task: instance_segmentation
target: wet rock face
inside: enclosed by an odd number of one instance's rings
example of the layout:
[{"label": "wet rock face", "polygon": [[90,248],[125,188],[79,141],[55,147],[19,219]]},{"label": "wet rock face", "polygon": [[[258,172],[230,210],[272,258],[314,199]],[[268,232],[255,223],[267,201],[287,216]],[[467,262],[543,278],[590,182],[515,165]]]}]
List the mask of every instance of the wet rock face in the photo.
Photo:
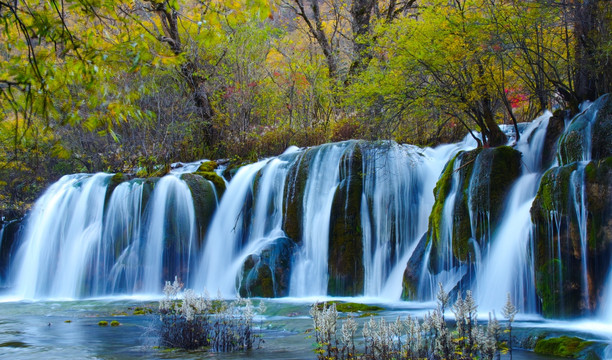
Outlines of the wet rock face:
[{"label": "wet rock face", "polygon": [[[516,150],[506,146],[495,148],[479,149],[459,154],[446,168],[439,180],[434,191],[435,201],[430,219],[429,232],[432,243],[432,249],[430,261],[430,271],[436,272],[448,269],[449,264],[441,261],[445,256],[441,240],[442,212],[453,186],[457,189],[454,199],[454,203],[446,206],[453,206],[452,243],[452,253],[456,260],[463,263],[473,262],[475,258],[470,239],[474,239],[482,248],[489,240],[490,229],[494,229],[499,221],[503,208],[505,199],[514,181],[519,177],[521,169],[521,154]],[[453,173],[458,174],[453,181]],[[458,182],[453,185],[452,181]],[[455,161],[459,162],[453,166]]]},{"label": "wet rock face", "polygon": [[[561,165],[548,171],[542,178],[537,196],[532,205],[531,213],[534,226],[534,257],[536,280],[536,291],[541,301],[543,314],[549,317],[574,317],[595,314],[602,306],[601,301],[612,258],[612,183],[612,98],[607,95],[597,100],[591,107],[574,118],[559,140],[558,158]],[[591,159],[587,164],[584,159]]]},{"label": "wet rock face", "polygon": [[244,262],[239,290],[240,295],[244,297],[282,297],[288,295],[290,278],[291,261],[296,247],[295,243],[289,238],[284,237],[273,240],[258,253],[249,255]]},{"label": "wet rock face", "polygon": [[[207,179],[197,173],[191,174],[190,173],[181,175],[181,179],[187,184],[191,192],[194,204],[194,208],[197,221],[198,231],[200,240],[204,239],[211,221],[214,213],[217,207],[217,197],[219,196],[215,191],[214,185]],[[204,244],[198,244],[201,246]]]},{"label": "wet rock face", "polygon": [[424,271],[423,264],[425,260],[427,247],[427,234],[424,234],[417,245],[417,246],[410,257],[403,275],[402,290],[402,299],[412,301],[419,300],[418,288],[422,273]]},{"label": "wet rock face", "polygon": [[550,118],[547,127],[543,151],[542,152],[542,163],[544,168],[549,168],[552,164],[556,157],[559,139],[565,128],[565,124],[566,112],[558,110]]},{"label": "wet rock face", "polygon": [[558,160],[561,166],[582,160],[599,159],[612,156],[612,98],[608,95],[604,95],[596,101],[586,110],[574,118],[559,140]]},{"label": "wet rock face", "polygon": [[[543,176],[538,194],[532,208],[532,218],[535,225],[535,253],[536,289],[541,300],[544,315],[553,317],[569,317],[594,314],[603,306],[599,302],[611,264],[612,254],[612,179],[612,156],[602,160],[589,162],[585,167],[578,167],[577,163],[552,169]],[[585,209],[581,210],[581,197],[583,193]],[[587,214],[585,218],[580,219],[583,210]]]},{"label": "wet rock face", "polygon": [[329,267],[328,294],[334,296],[352,296],[363,294],[364,287],[363,236],[360,216],[363,181],[362,155],[358,146],[353,151],[346,154],[341,160],[340,169],[341,182],[335,193],[331,210],[329,244]]},{"label": "wet rock face", "polygon": [[18,244],[16,244],[23,226],[23,218],[18,219],[1,221],[0,222],[0,288],[4,286],[8,276],[8,272],[11,258],[13,257]]},{"label": "wet rock face", "polygon": [[284,193],[285,199],[283,202],[283,230],[289,238],[293,239],[297,244],[301,243],[302,229],[303,208],[302,203],[311,162],[315,153],[311,148],[300,154],[296,162],[290,167],[285,186]]}]

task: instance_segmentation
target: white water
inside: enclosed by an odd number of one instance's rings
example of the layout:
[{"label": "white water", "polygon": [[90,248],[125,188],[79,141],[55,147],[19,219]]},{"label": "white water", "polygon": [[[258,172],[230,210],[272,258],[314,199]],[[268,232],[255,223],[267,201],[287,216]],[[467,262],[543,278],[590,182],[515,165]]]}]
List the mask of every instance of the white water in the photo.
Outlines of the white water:
[{"label": "white water", "polygon": [[328,251],[330,218],[333,199],[337,188],[339,184],[340,162],[342,156],[351,143],[346,142],[334,144],[324,145],[319,149],[310,163],[309,172],[302,204],[303,210],[302,225],[302,245],[294,260],[290,283],[290,296],[301,297],[323,295],[327,295],[328,271]]},{"label": "white water", "polygon": [[173,275],[163,273],[164,269],[188,280],[188,269],[198,253],[194,209],[190,191],[185,183],[173,174],[161,178],[154,186],[146,211],[143,211],[143,186],[140,180],[121,183],[114,189],[105,207],[108,183],[113,174],[67,175],[51,186],[37,202],[27,221],[26,230],[15,260],[11,266],[13,290],[12,296],[26,299],[49,298],[75,298],[116,294],[148,293],[159,294],[163,286],[163,281]]},{"label": "white water", "polygon": [[474,293],[480,309],[488,311],[496,310],[500,311],[506,302],[507,294],[511,294],[512,302],[523,312],[536,312],[536,305],[533,267],[528,244],[532,230],[532,226],[530,211],[532,203],[535,198],[543,171],[541,167],[542,152],[548,120],[552,114],[547,112],[532,122],[524,131],[516,147],[522,154],[522,174],[510,190],[501,223],[493,235],[489,252],[483,256],[484,260],[482,264],[478,269]]},{"label": "white water", "polygon": [[[177,176],[171,174],[159,179],[147,208],[146,228],[139,248],[144,249],[144,260],[143,265],[142,290],[146,293],[158,293],[162,290],[164,281],[171,279],[175,276],[179,276],[183,282],[189,283],[189,273],[190,265],[194,262],[197,255],[196,222],[192,196],[187,184]],[[162,273],[167,269],[167,273]]]},{"label": "white water", "polygon": [[236,255],[241,250],[243,239],[248,236],[247,229],[243,229],[243,223],[247,221],[245,213],[245,204],[248,196],[252,196],[252,184],[257,172],[266,165],[267,159],[251,165],[242,167],[235,175],[226,190],[226,195],[222,197],[219,207],[213,219],[206,237],[204,251],[200,261],[194,286],[200,290],[217,291],[225,296],[235,296],[235,280],[237,273],[233,271]]},{"label": "white water", "polygon": [[109,273],[109,282],[96,283],[97,287],[92,294],[101,295],[107,294],[107,290],[111,293],[133,292],[137,291],[139,272],[139,253],[137,248],[141,230],[141,224],[143,185],[135,180],[119,184],[112,193],[105,218],[103,233],[103,238],[107,239],[98,252],[103,259],[100,263],[102,268],[98,270],[104,274]]},{"label": "white water", "polygon": [[103,174],[90,175],[73,175],[65,176],[48,190],[36,204],[29,218],[23,245],[18,252],[14,268],[15,280],[15,293],[18,297],[31,299],[44,296],[73,298],[80,296],[84,277],[93,251],[100,240],[103,210],[106,185],[111,175]]}]

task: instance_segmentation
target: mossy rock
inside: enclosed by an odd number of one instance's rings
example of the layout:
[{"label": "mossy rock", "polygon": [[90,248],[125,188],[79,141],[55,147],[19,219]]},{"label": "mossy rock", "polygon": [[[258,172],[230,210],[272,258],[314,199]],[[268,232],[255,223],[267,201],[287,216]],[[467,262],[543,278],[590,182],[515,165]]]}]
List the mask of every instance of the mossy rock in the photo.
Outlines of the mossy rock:
[{"label": "mossy rock", "polygon": [[559,143],[558,157],[560,165],[566,165],[578,161],[585,160],[585,155],[590,154],[590,159],[597,160],[612,156],[612,97],[605,95],[598,99],[585,111],[573,118],[570,124],[561,137]]},{"label": "mossy rock", "polygon": [[553,168],[547,171],[542,177],[534,203],[531,210],[532,217],[535,221],[539,217],[548,215],[551,211],[555,211],[562,215],[568,214],[568,202],[571,196],[570,191],[570,185],[572,173],[578,168],[576,164]]},{"label": "mossy rock", "polygon": [[241,167],[254,163],[252,161],[246,160],[239,158],[235,158],[228,161],[227,162],[227,166],[224,172],[223,173],[223,177],[229,182],[235,175]]},{"label": "mossy rock", "polygon": [[534,352],[538,354],[545,355],[562,356],[560,357],[577,358],[582,357],[582,352],[588,347],[594,344],[594,342],[585,340],[575,337],[561,336],[561,337],[542,339],[538,340],[535,347]]},{"label": "mossy rock", "polygon": [[612,98],[609,94],[603,96],[598,100],[601,104],[596,116],[596,118],[593,126],[592,151],[591,157],[595,160],[603,159],[612,156]]},{"label": "mossy rock", "polygon": [[290,239],[282,237],[274,240],[266,246],[257,254],[252,254],[247,257],[243,265],[241,280],[239,287],[239,292],[242,297],[280,297],[288,295],[290,278],[291,263],[296,244]]},{"label": "mossy rock", "polygon": [[109,325],[108,321],[106,321],[102,320],[104,321],[99,321],[98,324],[98,326],[100,326],[104,327]]},{"label": "mossy rock", "polygon": [[[542,178],[538,192],[531,209],[532,220],[535,226],[535,262],[537,285],[536,290],[542,302],[544,316],[569,317],[595,314],[602,307],[601,300],[611,263],[612,253],[612,210],[609,206],[612,201],[612,156],[598,161],[593,161],[584,166],[576,163],[549,170]],[[582,241],[573,192],[581,193],[579,181],[583,176],[585,181],[584,190],[586,197],[587,213],[586,221],[587,247],[585,256]],[[585,298],[584,289],[583,261],[586,262],[586,277],[589,293]],[[550,266],[557,262],[562,265]]]},{"label": "mossy rock", "polygon": [[[211,221],[214,213],[217,207],[217,199],[213,185],[199,174],[190,174],[189,173],[181,175],[181,179],[186,183],[190,190],[192,195],[194,208],[198,226],[199,238],[204,239]],[[198,244],[201,246],[204,244]]]},{"label": "mossy rock", "polygon": [[429,219],[429,228],[430,236],[436,243],[441,235],[440,230],[443,214],[444,205],[451,190],[455,162],[459,154],[454,157],[446,164],[444,169],[438,180],[434,189],[434,197],[435,201]]},{"label": "mossy rock", "polygon": [[283,223],[282,228],[286,235],[297,243],[301,243],[302,239],[303,199],[311,161],[316,153],[316,149],[310,148],[303,152],[299,153],[288,171],[284,191],[285,198],[283,202]]},{"label": "mossy rock", "polygon": [[565,118],[567,114],[565,111],[557,110],[549,119],[543,146],[542,157],[542,162],[543,168],[549,168],[555,159],[558,151],[558,144],[560,136],[562,135],[565,129]]},{"label": "mossy rock", "polygon": [[[521,153],[513,148],[505,146],[495,148],[483,149],[476,158],[470,182],[469,194],[470,202],[469,206],[472,213],[480,216],[484,221],[477,220],[476,239],[487,241],[487,234],[491,233],[499,221],[503,211],[505,200],[512,185],[519,176],[521,171]],[[465,256],[461,252],[458,257]],[[487,223],[486,219],[490,219],[490,223]],[[486,244],[482,243],[479,245],[483,246]]]},{"label": "mossy rock", "polygon": [[214,172],[215,169],[217,169],[218,165],[216,161],[205,161],[198,167],[197,172]]},{"label": "mossy rock", "polygon": [[323,309],[324,305],[328,307],[335,303],[337,312],[350,313],[366,312],[370,313],[373,312],[384,311],[385,308],[375,305],[371,305],[360,303],[351,302],[333,301],[327,302],[318,304],[318,309]]},{"label": "mossy rock", "polygon": [[427,233],[422,236],[408,261],[403,275],[402,288],[402,294],[401,296],[402,300],[411,300],[409,301],[420,300],[418,290],[422,272],[426,270],[422,267],[426,257],[427,243],[427,238],[428,234]]},{"label": "mossy rock", "polygon": [[199,171],[192,174],[200,176],[203,178],[211,182],[214,186],[217,193],[217,196],[220,200],[226,189],[226,185],[225,182],[221,176],[214,172],[203,172]]},{"label": "mossy rock", "polygon": [[446,166],[434,190],[435,203],[429,221],[428,240],[431,244],[429,263],[429,270],[434,273],[450,269],[448,254],[444,253],[444,248],[441,237],[442,213],[453,184],[453,178],[457,178],[457,192],[453,204],[447,204],[453,208],[452,230],[453,244],[453,256],[460,254],[462,262],[468,259],[468,246],[471,236],[470,211],[468,205],[470,180],[472,176],[475,162],[483,148],[478,148],[471,151],[463,151],[459,153]]},{"label": "mossy rock", "polygon": [[355,146],[347,151],[340,161],[340,171],[341,181],[335,192],[331,210],[329,235],[328,294],[334,296],[355,296],[363,293],[364,288],[363,237],[361,223],[361,204],[363,181],[362,153],[359,147]]},{"label": "mossy rock", "polygon": [[115,320],[113,320],[112,322],[111,320],[110,326],[115,327],[116,327],[120,325],[119,321]]}]

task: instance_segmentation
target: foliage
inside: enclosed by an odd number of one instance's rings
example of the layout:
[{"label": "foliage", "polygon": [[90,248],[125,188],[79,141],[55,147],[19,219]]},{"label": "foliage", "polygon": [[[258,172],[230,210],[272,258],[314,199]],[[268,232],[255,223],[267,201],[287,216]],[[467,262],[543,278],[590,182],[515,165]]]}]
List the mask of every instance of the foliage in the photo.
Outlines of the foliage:
[{"label": "foliage", "polygon": [[534,351],[539,354],[553,355],[556,356],[577,358],[580,352],[588,346],[592,344],[592,342],[575,337],[562,336],[557,338],[541,339],[537,341]]},{"label": "foliage", "polygon": [[236,156],[251,160],[280,153],[290,145],[307,146],[353,138],[386,139],[430,145],[456,140],[472,129],[482,132],[485,146],[505,143],[497,124],[529,120],[545,107],[575,106],[579,101],[610,89],[610,12],[605,1],[583,2],[443,0],[354,1],[242,0],[227,2],[216,0],[141,0],[126,3],[114,0],[60,2],[59,1],[0,1],[0,207],[23,208],[51,181],[66,173],[103,171],[130,172],[142,165],[163,167],[171,162]]},{"label": "foliage", "polygon": [[381,318],[378,322],[372,317],[362,325],[364,348],[358,350],[355,343],[358,325],[351,315],[344,319],[338,336],[338,311],[335,303],[314,304],[310,312],[315,326],[316,354],[319,359],[468,359],[476,358],[493,359],[498,351],[497,346],[500,330],[499,324],[495,318],[490,317],[487,329],[477,326],[477,308],[469,290],[464,298],[459,294],[453,309],[455,315],[456,331],[450,330],[444,317],[444,310],[448,303],[449,297],[440,284],[438,295],[438,307],[432,312],[426,315],[422,321],[409,315],[403,321],[399,316],[393,323]]},{"label": "foliage", "polygon": [[[167,348],[194,349],[204,349],[215,352],[222,352],[239,351],[251,349],[260,340],[253,330],[253,319],[255,312],[250,299],[240,299],[227,303],[220,300],[212,301],[206,293],[202,296],[196,295],[193,290],[188,289],[180,293],[182,285],[175,277],[174,283],[166,282],[164,289],[164,296],[159,305],[160,321],[158,331],[159,331],[160,345]],[[264,305],[260,302],[259,312],[265,311]]]}]

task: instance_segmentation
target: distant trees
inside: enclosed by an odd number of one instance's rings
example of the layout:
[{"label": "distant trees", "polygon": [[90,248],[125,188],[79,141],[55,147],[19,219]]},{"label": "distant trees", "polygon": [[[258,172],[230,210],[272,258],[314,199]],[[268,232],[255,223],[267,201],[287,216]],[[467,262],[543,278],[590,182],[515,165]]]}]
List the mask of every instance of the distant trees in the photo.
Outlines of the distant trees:
[{"label": "distant trees", "polygon": [[612,12],[609,1],[461,0],[240,0],[236,1],[204,0],[72,1],[0,1],[0,196],[17,202],[21,192],[37,193],[47,179],[72,171],[129,170],[143,164],[237,155],[250,158],[278,153],[291,144],[303,146],[351,138],[389,139],[426,145],[457,139],[469,129],[481,132],[484,146],[494,146],[507,142],[498,125],[529,120],[544,109],[556,106],[576,108],[580,102],[611,90]]}]

